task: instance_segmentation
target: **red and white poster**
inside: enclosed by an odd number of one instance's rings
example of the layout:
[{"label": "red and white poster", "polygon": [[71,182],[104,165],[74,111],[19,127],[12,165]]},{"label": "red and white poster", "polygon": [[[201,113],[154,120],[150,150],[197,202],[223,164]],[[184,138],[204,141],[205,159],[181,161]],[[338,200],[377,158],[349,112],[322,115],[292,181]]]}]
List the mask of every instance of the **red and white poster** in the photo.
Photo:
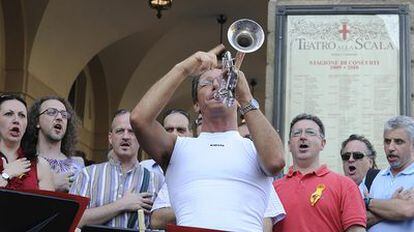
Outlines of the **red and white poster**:
[{"label": "red and white poster", "polygon": [[[399,62],[399,20],[398,15],[326,15],[298,16],[287,17],[286,46],[286,78],[285,131],[289,132],[289,122],[298,114],[303,112],[315,114],[320,117],[326,128],[326,135],[327,143],[324,150],[321,154],[321,163],[326,163],[333,171],[342,172],[342,163],[340,157],[340,151],[341,143],[351,134],[361,134],[367,137],[374,145],[377,151],[377,162],[380,168],[388,166],[383,151],[383,126],[386,120],[400,112],[399,90],[400,86]],[[286,158],[291,165],[291,154]],[[285,142],[289,135],[285,133]]]}]

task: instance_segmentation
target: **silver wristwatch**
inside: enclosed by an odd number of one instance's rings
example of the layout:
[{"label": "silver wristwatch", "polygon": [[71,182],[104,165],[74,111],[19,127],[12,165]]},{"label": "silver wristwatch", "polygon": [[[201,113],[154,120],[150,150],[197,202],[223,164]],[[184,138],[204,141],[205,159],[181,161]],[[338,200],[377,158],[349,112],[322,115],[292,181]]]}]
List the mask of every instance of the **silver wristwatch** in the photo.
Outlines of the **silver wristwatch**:
[{"label": "silver wristwatch", "polygon": [[253,98],[245,105],[243,107],[242,105],[239,111],[241,115],[245,115],[246,113],[250,111],[259,109],[260,107],[258,102]]},{"label": "silver wristwatch", "polygon": [[10,177],[7,173],[3,172],[2,171],[1,176],[2,178],[8,181],[10,178]]}]

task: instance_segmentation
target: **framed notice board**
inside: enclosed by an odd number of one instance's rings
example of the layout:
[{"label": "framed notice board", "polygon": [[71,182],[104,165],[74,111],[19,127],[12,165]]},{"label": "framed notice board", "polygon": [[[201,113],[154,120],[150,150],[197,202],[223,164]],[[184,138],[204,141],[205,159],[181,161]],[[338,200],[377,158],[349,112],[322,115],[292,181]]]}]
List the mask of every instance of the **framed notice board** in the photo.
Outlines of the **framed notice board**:
[{"label": "framed notice board", "polygon": [[290,122],[297,114],[304,112],[314,114],[321,118],[326,128],[327,143],[320,157],[322,163],[327,163],[331,169],[342,173],[342,164],[339,153],[341,142],[351,134],[362,134],[372,142],[377,151],[377,164],[382,168],[387,166],[382,144],[383,140],[383,125],[390,117],[401,114],[406,115],[410,114],[411,91],[408,5],[345,5],[317,6],[276,6],[275,61],[273,123],[280,132],[285,143],[288,165],[292,163],[287,146]]}]

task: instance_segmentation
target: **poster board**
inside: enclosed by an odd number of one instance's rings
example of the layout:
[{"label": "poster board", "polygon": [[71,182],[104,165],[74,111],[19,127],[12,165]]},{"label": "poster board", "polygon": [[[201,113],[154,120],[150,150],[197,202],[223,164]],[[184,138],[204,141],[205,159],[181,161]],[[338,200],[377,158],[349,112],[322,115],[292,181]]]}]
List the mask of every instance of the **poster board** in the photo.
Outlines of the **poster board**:
[{"label": "poster board", "polygon": [[276,12],[276,38],[280,38],[276,43],[275,88],[273,123],[281,132],[281,136],[285,143],[288,165],[292,164],[291,156],[287,148],[290,122],[297,114],[305,112],[319,116],[325,126],[327,143],[320,155],[321,163],[327,163],[332,170],[342,173],[342,162],[339,154],[341,143],[351,134],[360,134],[365,136],[373,143],[377,153],[377,164],[381,169],[387,166],[382,144],[383,126],[386,120],[395,115],[410,114],[410,63],[408,39],[408,7],[403,5],[383,6],[279,6]]}]

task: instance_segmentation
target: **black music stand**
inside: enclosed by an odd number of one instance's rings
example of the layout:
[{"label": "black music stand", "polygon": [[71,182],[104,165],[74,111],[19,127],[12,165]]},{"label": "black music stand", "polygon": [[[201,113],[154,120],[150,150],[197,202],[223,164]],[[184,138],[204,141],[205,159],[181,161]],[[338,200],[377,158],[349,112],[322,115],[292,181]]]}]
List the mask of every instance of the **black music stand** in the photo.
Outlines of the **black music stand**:
[{"label": "black music stand", "polygon": [[121,228],[117,227],[111,227],[99,225],[89,225],[87,226],[83,226],[82,231],[83,232],[138,232],[138,230],[134,229]]},{"label": "black music stand", "polygon": [[8,232],[36,232],[40,231],[44,232],[67,231],[73,231],[80,219],[89,201],[88,198],[62,193],[38,190],[22,191],[15,191],[4,189],[0,189],[0,221],[1,231]]}]

